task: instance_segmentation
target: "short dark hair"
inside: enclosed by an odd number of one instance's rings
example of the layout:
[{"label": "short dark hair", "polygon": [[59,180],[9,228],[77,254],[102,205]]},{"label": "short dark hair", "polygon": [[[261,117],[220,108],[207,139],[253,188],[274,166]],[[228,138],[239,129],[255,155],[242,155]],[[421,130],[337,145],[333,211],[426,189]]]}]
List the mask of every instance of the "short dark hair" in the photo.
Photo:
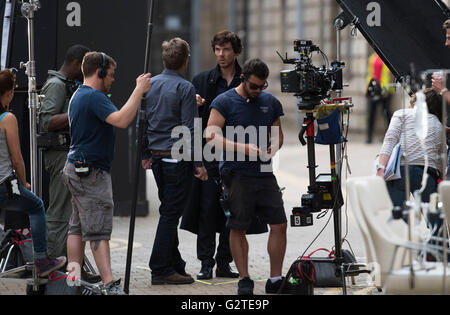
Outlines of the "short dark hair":
[{"label": "short dark hair", "polygon": [[243,49],[242,41],[241,40],[239,36],[235,33],[227,30],[223,30],[223,31],[217,33],[214,37],[211,43],[213,51],[215,51],[216,44],[217,45],[222,46],[227,43],[231,43],[233,50],[236,54],[241,54]]},{"label": "short dark hair", "polygon": [[74,61],[74,60],[78,60],[81,64],[82,63],[84,56],[91,50],[87,47],[82,45],[72,45],[67,51],[64,59],[64,63],[70,63]]},{"label": "short dark hair", "polygon": [[[16,77],[15,73],[11,70],[10,69],[6,69],[1,71],[0,72],[0,96],[3,96],[5,93],[14,89],[15,81]],[[0,115],[4,113],[6,109],[0,102]]]},{"label": "short dark hair", "polygon": [[5,93],[14,89],[15,80],[16,78],[15,73],[9,69],[5,69],[5,70],[0,71],[0,96],[3,96]]},{"label": "short dark hair", "polygon": [[[88,52],[84,57],[82,64],[82,71],[85,78],[88,78],[95,74],[96,74],[97,70],[102,68],[103,62],[103,57],[101,52]],[[118,65],[117,64],[114,59],[109,56],[105,54],[106,60],[106,69],[107,69],[111,66],[115,67]]]},{"label": "short dark hair", "polygon": [[251,59],[246,62],[245,63],[243,67],[242,74],[243,74],[245,79],[248,79],[252,74],[261,80],[266,80],[269,76],[270,72],[268,67],[261,59],[257,58],[253,59]]},{"label": "short dark hair", "polygon": [[180,38],[174,38],[168,41],[164,41],[162,45],[162,57],[165,68],[169,70],[178,70],[182,68],[187,61],[190,55],[190,47],[188,43],[184,40]]},{"label": "short dark hair", "polygon": [[444,22],[443,27],[445,29],[450,29],[450,19],[448,19]]},{"label": "short dark hair", "polygon": [[442,121],[443,115],[442,109],[443,104],[443,100],[441,95],[435,90],[433,88],[429,88],[424,91],[428,108],[429,113],[434,115],[437,116],[440,121]]}]

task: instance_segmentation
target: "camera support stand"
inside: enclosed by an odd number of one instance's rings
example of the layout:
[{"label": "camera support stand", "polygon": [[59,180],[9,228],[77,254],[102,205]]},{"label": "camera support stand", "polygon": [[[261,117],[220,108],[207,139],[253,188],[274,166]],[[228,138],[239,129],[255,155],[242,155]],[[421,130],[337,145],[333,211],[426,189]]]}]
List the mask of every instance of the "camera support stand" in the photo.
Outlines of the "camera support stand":
[{"label": "camera support stand", "polygon": [[[362,264],[346,263],[342,249],[341,213],[341,209],[343,204],[340,180],[337,170],[336,155],[336,147],[333,143],[330,147],[331,190],[332,203],[330,204],[333,212],[334,226],[335,257],[326,259],[323,258],[317,259],[312,258],[307,260],[314,262],[327,263],[334,264],[336,269],[336,277],[341,279],[342,283],[343,294],[347,295],[346,277],[353,277],[362,273],[370,273],[370,270],[361,270],[358,268],[366,266]],[[319,106],[312,110],[300,110],[305,114],[304,123],[299,135],[299,139],[303,146],[307,145],[308,155],[308,165],[310,184],[308,189],[310,194],[316,193],[320,193],[320,183],[316,177],[316,167],[315,142],[315,127],[314,123],[316,119],[313,113],[317,112]],[[339,98],[334,100],[329,105],[337,108],[340,110],[347,110],[352,107],[351,99],[345,98]],[[291,277],[292,273],[292,267],[285,278],[285,282]],[[314,208],[314,212],[321,212],[321,209]],[[299,261],[295,261],[293,265],[297,265]],[[304,258],[300,256],[300,261]],[[306,133],[306,142],[304,137]],[[335,102],[341,102],[340,104]]]},{"label": "camera support stand", "polygon": [[[341,206],[335,201],[332,209],[333,213],[335,246],[335,258],[331,260],[336,266],[336,275],[340,275],[342,282],[344,295],[346,295],[345,272],[343,262],[344,262],[342,250],[341,231]],[[308,111],[306,114],[304,127],[307,126],[306,134],[308,153],[308,165],[310,181],[310,188],[317,185],[316,178],[316,173],[315,169],[317,168],[315,157],[315,129],[314,124],[315,118],[312,111]],[[330,145],[330,162],[332,189],[332,195],[336,198],[341,192],[340,184],[336,170],[336,154],[335,145]],[[299,137],[302,138],[302,130]],[[321,262],[323,262],[322,258]]]}]

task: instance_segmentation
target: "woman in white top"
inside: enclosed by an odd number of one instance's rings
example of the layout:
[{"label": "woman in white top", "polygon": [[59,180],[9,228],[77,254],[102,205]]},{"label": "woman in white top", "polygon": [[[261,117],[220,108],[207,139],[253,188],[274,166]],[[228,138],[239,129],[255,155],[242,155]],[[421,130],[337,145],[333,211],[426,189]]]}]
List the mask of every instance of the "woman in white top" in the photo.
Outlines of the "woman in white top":
[{"label": "woman in white top", "polygon": [[[442,97],[432,89],[426,89],[425,94],[429,112],[428,117],[428,134],[424,142],[425,151],[422,147],[421,143],[416,134],[415,125],[415,113],[414,108],[416,101],[415,95],[411,101],[411,108],[400,110],[394,113],[381,150],[378,165],[377,176],[384,177],[385,168],[392,152],[394,147],[400,142],[402,149],[408,160],[410,178],[411,193],[421,189],[425,163],[425,152],[428,156],[428,161],[429,165],[428,172],[429,175],[426,187],[422,194],[422,202],[429,202],[429,198],[431,194],[437,192],[438,183],[445,172],[441,159],[443,152],[443,148],[442,101]],[[403,202],[407,199],[405,188],[405,166],[406,162],[404,157],[402,157],[401,164],[401,172],[402,178],[397,180],[387,181],[387,187],[394,206],[402,206]]]},{"label": "woman in white top", "polygon": [[43,201],[30,191],[30,185],[26,180],[25,167],[20,147],[17,118],[12,114],[8,112],[9,105],[13,98],[14,92],[15,76],[13,72],[9,70],[4,70],[0,72],[0,208],[16,211],[21,211],[25,212],[29,215],[34,251],[34,261],[37,274],[42,277],[48,276],[51,272],[60,268],[64,265],[66,261],[65,256],[58,259],[50,259],[47,254],[47,244],[45,211]]}]

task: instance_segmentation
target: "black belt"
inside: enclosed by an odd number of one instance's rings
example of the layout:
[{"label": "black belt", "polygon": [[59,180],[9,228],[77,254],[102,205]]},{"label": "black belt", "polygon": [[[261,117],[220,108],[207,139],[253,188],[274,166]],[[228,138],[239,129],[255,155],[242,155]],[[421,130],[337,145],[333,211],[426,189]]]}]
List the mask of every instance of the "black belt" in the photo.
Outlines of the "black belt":
[{"label": "black belt", "polygon": [[6,178],[4,180],[1,184],[0,182],[0,186],[6,186],[7,182],[10,180],[14,179],[16,177],[13,175],[11,175]]},{"label": "black belt", "polygon": [[171,151],[158,151],[154,150],[156,151],[151,151],[152,156],[159,157],[166,157],[171,156]]}]

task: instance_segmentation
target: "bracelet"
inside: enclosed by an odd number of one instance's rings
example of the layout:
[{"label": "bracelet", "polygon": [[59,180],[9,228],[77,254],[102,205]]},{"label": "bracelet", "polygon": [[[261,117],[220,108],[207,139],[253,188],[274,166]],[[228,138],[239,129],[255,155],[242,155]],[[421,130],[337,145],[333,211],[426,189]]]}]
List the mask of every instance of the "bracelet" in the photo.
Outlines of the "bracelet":
[{"label": "bracelet", "polygon": [[441,90],[440,95],[443,96],[446,92],[450,91],[446,88],[445,88]]}]

